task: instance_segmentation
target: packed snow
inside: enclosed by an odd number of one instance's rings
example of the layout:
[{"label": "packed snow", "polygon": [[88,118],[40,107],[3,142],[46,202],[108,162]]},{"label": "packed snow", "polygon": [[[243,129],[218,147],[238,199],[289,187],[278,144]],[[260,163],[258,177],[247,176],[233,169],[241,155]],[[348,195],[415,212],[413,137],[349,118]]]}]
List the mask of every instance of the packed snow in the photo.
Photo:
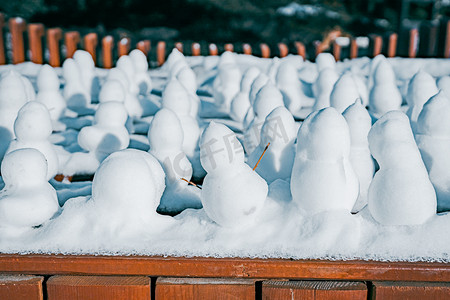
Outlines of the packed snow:
[{"label": "packed snow", "polygon": [[188,57],[174,48],[163,67],[149,70],[145,55],[137,49],[121,57],[113,69],[97,69],[88,52],[78,51],[59,68],[31,63],[0,66],[0,253],[40,253],[284,258],[305,259],[354,259],[392,261],[450,261],[450,213],[450,122],[450,60],[387,58],[382,55],[338,62],[328,53],[320,54],[314,63],[295,55],[280,58],[266,59],[226,52],[219,56]]}]

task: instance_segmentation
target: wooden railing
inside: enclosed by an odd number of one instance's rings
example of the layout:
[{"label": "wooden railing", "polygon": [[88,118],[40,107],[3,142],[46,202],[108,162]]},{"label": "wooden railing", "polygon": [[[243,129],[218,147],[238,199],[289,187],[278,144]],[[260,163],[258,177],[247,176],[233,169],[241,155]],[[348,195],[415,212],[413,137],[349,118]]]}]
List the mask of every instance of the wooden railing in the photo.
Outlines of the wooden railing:
[{"label": "wooden railing", "polygon": [[[167,47],[173,47],[165,41],[156,41],[155,51],[152,51],[152,45],[150,40],[143,40],[133,44],[130,38],[124,37],[117,41],[110,35],[99,37],[97,33],[92,32],[82,36],[76,31],[64,31],[60,28],[47,28],[42,24],[33,23],[29,24],[22,18],[11,18],[5,23],[4,15],[0,14],[0,27],[6,29],[10,35],[10,49],[6,49],[4,37],[0,34],[0,64],[12,63],[16,64],[29,60],[38,64],[47,63],[55,67],[60,66],[63,60],[72,56],[76,49],[84,49],[92,54],[97,66],[108,68],[112,68],[118,57],[126,54],[135,47],[141,50],[148,56],[150,61],[156,61],[156,65],[162,65],[168,54]],[[404,55],[415,58],[418,54],[420,45],[419,37],[420,31],[414,28],[402,35],[402,45],[398,45],[399,33],[392,33],[385,36],[377,35],[369,35],[370,45],[362,55],[374,56],[383,53],[390,58],[399,55],[398,49],[407,48]],[[236,51],[238,47],[245,54],[256,54],[266,58],[274,56],[283,57],[291,53],[297,54],[309,59],[314,59],[314,57],[308,57],[308,52],[317,55],[323,51],[323,45],[319,40],[313,43],[315,51],[309,51],[305,44],[297,40],[290,49],[287,43],[278,43],[275,49],[271,49],[268,44],[262,43],[255,47],[257,51],[253,51],[252,45],[245,43],[240,45],[226,44],[221,49],[229,51]],[[444,27],[445,34],[441,34],[445,40],[440,40],[436,30],[430,31],[434,34],[427,35],[427,43],[422,44],[423,51],[426,55],[446,58],[450,57],[450,20]],[[343,47],[335,41],[331,44],[330,51],[337,61],[347,57],[351,59],[360,56],[361,49],[359,48],[355,38],[350,38],[349,46]],[[219,47],[212,43],[206,45],[208,49],[204,50],[199,42],[194,42],[188,47],[180,42],[172,45],[185,54],[194,56],[203,55],[219,55]],[[11,57],[6,56],[6,50],[11,50]],[[442,53],[437,53],[440,48]]]},{"label": "wooden railing", "polygon": [[[280,299],[450,299],[450,265],[445,263],[403,262],[345,261],[227,258],[186,258],[164,257],[120,256],[115,257],[101,256],[27,255],[0,255],[0,299],[110,299]],[[24,294],[27,298],[7,298],[11,291]]]}]

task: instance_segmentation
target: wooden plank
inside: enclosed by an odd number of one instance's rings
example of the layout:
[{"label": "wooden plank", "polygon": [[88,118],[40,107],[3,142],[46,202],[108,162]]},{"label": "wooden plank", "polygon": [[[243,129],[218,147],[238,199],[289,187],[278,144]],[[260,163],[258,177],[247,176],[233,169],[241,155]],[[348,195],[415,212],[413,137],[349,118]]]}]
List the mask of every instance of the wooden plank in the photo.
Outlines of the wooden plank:
[{"label": "wooden plank", "polygon": [[92,57],[94,61],[95,64],[96,62],[96,48],[98,41],[98,37],[96,33],[88,33],[88,34],[84,36],[84,49],[91,54]]},{"label": "wooden plank", "polygon": [[137,276],[51,276],[47,282],[47,300],[58,300],[62,299],[69,300],[104,299],[125,300],[150,299],[151,295],[151,285],[149,277]]},{"label": "wooden plank", "polygon": [[234,45],[230,43],[228,43],[224,45],[224,50],[227,51],[233,52],[234,50]]},{"label": "wooden plank", "polygon": [[295,45],[297,52],[298,55],[303,57],[303,59],[306,59],[306,49],[303,43],[301,42],[296,41],[295,44]]},{"label": "wooden plank", "polygon": [[270,50],[269,46],[265,43],[261,43],[260,45],[261,55],[264,58],[270,58]]},{"label": "wooden plank", "polygon": [[255,299],[256,295],[255,280],[245,279],[197,278],[158,278],[156,282],[155,295],[155,300],[176,299],[182,300],[185,299]]},{"label": "wooden plank", "polygon": [[350,58],[353,59],[358,57],[358,46],[355,38],[353,38],[351,39],[350,48]]},{"label": "wooden plank", "polygon": [[174,46],[175,46],[176,50],[177,48],[179,52],[183,53],[183,47],[184,49],[183,44],[184,43],[178,42],[176,42]]},{"label": "wooden plank", "polygon": [[30,60],[35,63],[39,64],[43,64],[43,55],[42,38],[44,34],[44,28],[43,24],[37,23],[33,23],[35,24],[29,24],[28,27],[28,33],[30,53]]},{"label": "wooden plank", "polygon": [[218,54],[218,49],[216,44],[212,43],[210,43],[208,49],[209,47],[209,55],[212,56],[217,56]]},{"label": "wooden plank", "polygon": [[397,47],[398,34],[397,33],[393,33],[389,36],[388,47],[387,57],[393,57],[396,55]]},{"label": "wooden plank", "polygon": [[377,55],[381,54],[383,45],[383,40],[381,36],[377,35],[371,35],[371,36],[373,43],[373,48],[372,46],[373,52],[373,57],[377,56]]},{"label": "wooden plank", "polygon": [[159,41],[157,45],[157,55],[156,53],[158,65],[159,66],[163,65],[165,61],[166,47],[166,43],[163,41]]},{"label": "wooden plank", "polygon": [[341,56],[341,46],[335,41],[333,41],[333,55],[336,61],[339,61]]},{"label": "wooden plank", "polygon": [[0,299],[17,300],[43,300],[43,289],[42,285],[44,278],[40,276],[20,275],[0,275]]},{"label": "wooden plank", "polygon": [[193,56],[200,56],[201,52],[201,49],[200,44],[195,42],[196,43],[192,43],[191,48],[192,57]]},{"label": "wooden plank", "polygon": [[339,300],[367,300],[367,288],[365,284],[361,282],[341,281],[271,281],[264,281],[262,285],[262,299],[269,299],[316,300],[328,299]]},{"label": "wooden plank", "polygon": [[12,60],[13,64],[21,63],[25,61],[25,57],[24,38],[23,33],[26,28],[26,23],[24,19],[19,17],[15,18],[9,18],[9,28],[11,36],[12,56]]},{"label": "wooden plank", "polygon": [[151,47],[151,41],[149,40],[141,40],[143,41],[139,41],[136,45],[136,48],[143,52],[146,56],[149,54]]},{"label": "wooden plank", "polygon": [[419,300],[425,299],[429,300],[436,299],[436,300],[441,299],[443,300],[450,299],[450,282],[445,283],[443,282],[439,283],[425,282],[373,282],[373,291],[371,299],[384,300],[394,300],[398,299]]},{"label": "wooden plank", "polygon": [[175,277],[227,277],[231,278],[310,279],[369,281],[419,281],[450,282],[450,264],[443,263],[411,262],[342,261],[310,260],[265,259],[225,258],[218,259],[212,258],[201,258],[129,256],[100,256],[42,255],[34,254],[26,255],[0,254],[0,273],[19,273],[49,275],[64,274],[109,275],[141,275]]},{"label": "wooden plank", "polygon": [[419,44],[419,34],[418,29],[414,28],[415,29],[411,29],[409,33],[409,40],[408,57],[411,58],[415,58],[417,55]]},{"label": "wooden plank", "polygon": [[287,45],[284,43],[278,43],[279,52],[280,58],[285,57],[289,54],[289,50]]},{"label": "wooden plank", "polygon": [[446,58],[450,58],[450,20],[448,20],[446,26],[445,38],[444,53],[444,57]]},{"label": "wooden plank", "polygon": [[130,45],[131,41],[130,38],[126,37],[123,38],[122,37],[118,43],[118,53],[119,57],[123,56],[124,55],[128,55],[128,54],[130,50]]},{"label": "wooden plank", "polygon": [[52,28],[47,30],[47,44],[49,51],[49,64],[53,67],[58,67],[61,65],[60,52],[59,42],[62,38],[62,29],[60,28]]},{"label": "wooden plank", "polygon": [[243,51],[243,53],[247,55],[251,55],[252,54],[252,50],[251,46],[247,43],[246,43],[242,45]]}]

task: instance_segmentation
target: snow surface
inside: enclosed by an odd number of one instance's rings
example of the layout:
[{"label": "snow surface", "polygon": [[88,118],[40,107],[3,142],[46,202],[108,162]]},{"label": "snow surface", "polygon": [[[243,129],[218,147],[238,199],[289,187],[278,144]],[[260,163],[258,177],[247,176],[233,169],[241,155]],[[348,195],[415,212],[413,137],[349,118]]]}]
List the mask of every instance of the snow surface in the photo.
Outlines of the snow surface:
[{"label": "snow surface", "polygon": [[[68,103],[48,140],[55,145],[60,173],[65,174],[64,166],[71,158],[85,153],[78,143],[78,134],[83,127],[96,126],[94,115],[100,106],[97,101],[133,102],[127,108],[130,149],[117,151],[107,157],[98,168],[99,160],[79,159],[75,176],[94,175],[94,181],[76,182],[50,180],[51,186],[44,180],[46,166],[44,157],[35,150],[24,156],[34,161],[18,175],[8,176],[8,166],[19,162],[4,162],[0,184],[0,212],[5,215],[0,224],[0,253],[46,253],[124,255],[152,255],[318,259],[356,259],[390,261],[450,261],[450,215],[447,211],[436,214],[432,183],[442,200],[441,210],[447,210],[448,184],[437,178],[447,178],[445,166],[450,162],[444,152],[449,146],[446,121],[438,122],[435,118],[448,119],[448,100],[441,95],[423,106],[423,114],[417,114],[416,146],[406,115],[408,99],[415,88],[408,88],[412,77],[419,71],[428,73],[445,93],[450,71],[450,61],[442,59],[362,58],[334,63],[324,55],[321,66],[294,56],[278,59],[266,59],[228,53],[220,57],[185,57],[175,49],[163,67],[146,71],[142,64],[142,56],[136,53],[122,59],[118,67],[111,70],[95,69],[85,53],[80,53],[55,71],[61,82],[60,92]],[[399,218],[403,225],[385,225],[369,205],[358,209],[356,214],[349,213],[356,201],[359,184],[355,184],[351,155],[353,146],[366,155],[368,145],[382,170],[401,160],[400,170],[394,177],[405,192],[396,207],[385,215]],[[180,135],[190,134],[196,140],[203,131],[203,137],[197,145],[204,153],[207,141],[215,141],[213,161],[191,145],[188,157],[193,167],[208,170],[202,191],[188,184],[179,184],[187,191],[171,198],[180,207],[190,207],[174,217],[161,215],[156,212],[169,185],[176,183],[172,173],[168,180],[159,161],[186,151],[180,151]],[[7,89],[0,89],[0,113],[8,134],[1,140],[4,150],[14,137],[13,125],[20,107],[34,98],[29,82],[36,82],[42,67],[31,63],[0,66],[1,82]],[[264,131],[253,146],[261,152],[272,127],[264,124],[274,111],[285,126],[289,126],[287,138],[275,142],[262,159],[257,171],[274,169],[292,158],[278,153],[296,148],[293,176],[271,174],[268,185],[253,169],[257,155],[251,160],[240,144],[247,142],[244,133],[251,125]],[[384,111],[399,109],[393,121],[401,120],[400,131],[409,133],[400,146],[395,146],[396,135],[379,124],[371,135],[384,134],[387,138],[373,137],[366,141],[368,117],[360,107],[357,113],[347,110],[346,120],[332,107],[310,116],[309,126],[302,126],[302,121],[316,108],[328,108],[335,83],[344,74],[351,74],[351,98],[342,87],[334,93],[344,95],[340,112],[360,97],[364,105],[367,98],[372,119],[385,125]],[[300,185],[319,191],[330,190],[323,180],[303,182],[297,173],[309,174],[298,166],[303,164],[330,177],[332,172],[317,161],[323,159],[337,169],[334,184],[339,192],[321,198],[322,204],[313,203],[306,207],[298,191]],[[185,100],[166,121],[175,124],[156,135],[162,140],[171,134],[173,148],[153,146],[146,135],[165,122],[152,122],[155,114],[162,107],[169,109],[179,94]],[[11,179],[31,177],[31,182],[47,192],[31,193],[25,183],[25,194],[15,194],[23,207],[8,208],[13,191]],[[28,216],[34,198],[49,204],[48,208],[32,214],[39,220],[34,224]],[[100,87],[115,79],[115,92],[105,91],[99,96]],[[238,213],[248,211],[245,205],[253,199],[257,207],[249,217]],[[381,187],[389,198],[397,192],[395,183],[391,188]],[[417,195],[409,195],[412,178],[417,181]],[[178,80],[176,90],[166,89],[167,82]],[[291,134],[300,128],[296,145],[292,145]],[[410,201],[426,207],[414,213]],[[311,122],[318,114],[326,116],[320,123]],[[222,129],[205,130],[211,121]],[[338,177],[347,182],[345,189],[335,182]],[[28,221],[26,226],[14,224],[14,220]],[[386,200],[378,192],[373,201]],[[14,96],[21,104],[5,101]],[[241,91],[244,98],[232,105]],[[250,75],[241,77],[250,67],[254,68]],[[190,108],[199,103],[198,114]],[[360,131],[355,130],[357,123],[364,124]],[[183,122],[194,129],[186,132]],[[299,79],[291,79],[294,68]],[[427,182],[426,171],[430,172],[431,183]],[[54,78],[54,73],[46,69],[49,78]],[[308,160],[309,153],[316,159],[314,163]],[[430,155],[420,158],[419,150]],[[276,99],[275,103],[265,100],[270,96]],[[318,136],[310,135],[309,131],[320,132]],[[293,126],[289,113],[297,120]],[[164,90],[167,102],[161,100]],[[365,166],[373,168],[366,158]],[[55,206],[56,193],[60,207]],[[219,99],[217,105],[214,99],[215,92]],[[244,171],[246,180],[238,176]],[[380,159],[387,152],[388,159]],[[206,208],[200,209],[199,200]]]}]

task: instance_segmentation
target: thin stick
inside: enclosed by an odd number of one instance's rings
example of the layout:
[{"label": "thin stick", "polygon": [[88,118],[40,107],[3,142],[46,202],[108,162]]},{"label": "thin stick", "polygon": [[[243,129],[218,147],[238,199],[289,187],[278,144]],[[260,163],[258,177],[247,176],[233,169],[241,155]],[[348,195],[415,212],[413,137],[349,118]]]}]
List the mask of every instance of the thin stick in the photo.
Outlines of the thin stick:
[{"label": "thin stick", "polygon": [[253,171],[256,169],[261,160],[264,155],[270,144],[270,142],[265,146],[264,150],[261,155],[259,159],[255,165],[253,169]]},{"label": "thin stick", "polygon": [[198,185],[184,178],[182,178],[180,179],[188,183],[189,184],[194,186],[200,189],[202,189],[201,186]]}]

